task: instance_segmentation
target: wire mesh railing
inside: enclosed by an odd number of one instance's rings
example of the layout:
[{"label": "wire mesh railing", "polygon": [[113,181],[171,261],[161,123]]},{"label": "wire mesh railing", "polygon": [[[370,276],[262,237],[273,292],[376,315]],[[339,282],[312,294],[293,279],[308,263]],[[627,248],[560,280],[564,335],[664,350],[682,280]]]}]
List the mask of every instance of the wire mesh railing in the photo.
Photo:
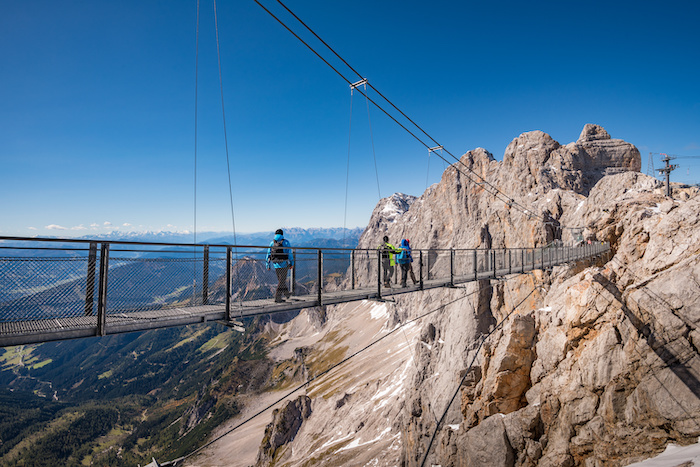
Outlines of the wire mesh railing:
[{"label": "wire mesh railing", "polygon": [[[278,288],[284,286],[283,300],[305,299],[304,306],[325,304],[329,296],[360,290],[370,291],[365,295],[377,298],[401,288],[402,269],[395,257],[384,263],[379,250],[315,248],[289,248],[289,267],[280,272],[269,258],[269,246],[248,246],[89,241],[62,239],[36,239],[0,237],[0,324],[58,319],[80,319],[95,323],[98,335],[104,335],[106,323],[112,318],[133,316],[140,313],[213,306],[225,308],[227,319],[232,311],[248,307],[271,307],[280,296]],[[494,249],[439,249],[413,250],[411,267],[417,283],[411,287],[420,289],[494,277],[548,267],[604,253],[610,248],[607,244],[594,243],[575,247],[552,244],[546,248]],[[347,300],[357,299],[349,294]]]}]

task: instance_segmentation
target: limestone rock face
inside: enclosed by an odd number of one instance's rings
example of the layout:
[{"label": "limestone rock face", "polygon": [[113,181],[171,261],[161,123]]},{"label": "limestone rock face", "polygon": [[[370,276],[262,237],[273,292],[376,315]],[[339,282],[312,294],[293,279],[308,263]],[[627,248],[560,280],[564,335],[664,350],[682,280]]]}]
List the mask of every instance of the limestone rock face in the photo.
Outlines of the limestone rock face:
[{"label": "limestone rock face", "polygon": [[307,396],[301,396],[295,400],[289,401],[280,409],[273,411],[273,421],[267,426],[255,466],[266,466],[271,464],[275,458],[278,449],[293,440],[300,428],[304,420],[310,416],[311,412],[311,399]]},{"label": "limestone rock face", "polygon": [[[501,163],[482,147],[468,152],[419,198],[396,195],[380,202],[360,240],[360,248],[375,249],[385,234],[394,244],[407,237],[414,249],[544,246],[548,239],[542,215],[545,211],[562,226],[563,242],[610,241],[612,254],[600,259],[512,276],[500,281],[484,280],[458,288],[400,295],[392,304],[371,305],[388,311],[380,331],[376,309],[369,310],[372,320],[339,337],[327,329],[325,336],[340,342],[383,335],[410,321],[401,338],[404,347],[382,348],[339,376],[335,374],[308,389],[319,408],[294,440],[287,442],[287,460],[308,452],[316,465],[396,465],[505,466],[623,466],[661,452],[668,443],[695,443],[700,433],[700,194],[695,190],[675,199],[666,199],[661,182],[639,173],[640,152],[630,143],[613,139],[601,126],[587,124],[577,141],[563,146],[541,131],[524,133],[510,143]],[[391,358],[399,362],[382,384],[359,382],[361,374],[374,374]],[[371,269],[358,272],[358,282],[377,280]],[[332,319],[348,316],[340,306],[331,310]],[[370,415],[370,405],[381,411],[382,423]],[[329,352],[325,358],[336,361],[341,357]],[[321,360],[322,349],[309,350]]]}]

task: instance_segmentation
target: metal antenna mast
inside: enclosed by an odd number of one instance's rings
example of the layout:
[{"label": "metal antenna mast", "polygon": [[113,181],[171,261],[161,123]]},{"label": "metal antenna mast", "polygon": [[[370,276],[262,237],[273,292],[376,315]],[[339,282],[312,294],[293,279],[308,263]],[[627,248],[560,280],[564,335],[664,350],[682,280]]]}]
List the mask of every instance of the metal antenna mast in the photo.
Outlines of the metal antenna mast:
[{"label": "metal antenna mast", "polygon": [[663,153],[660,154],[664,156],[661,161],[665,163],[665,167],[658,170],[661,175],[665,174],[666,182],[666,196],[671,198],[670,179],[670,172],[678,168],[678,164],[669,164],[669,162],[675,158]]},{"label": "metal antenna mast", "polygon": [[652,152],[649,152],[649,157],[648,161],[647,172],[646,174],[653,177],[655,173],[653,158]]}]

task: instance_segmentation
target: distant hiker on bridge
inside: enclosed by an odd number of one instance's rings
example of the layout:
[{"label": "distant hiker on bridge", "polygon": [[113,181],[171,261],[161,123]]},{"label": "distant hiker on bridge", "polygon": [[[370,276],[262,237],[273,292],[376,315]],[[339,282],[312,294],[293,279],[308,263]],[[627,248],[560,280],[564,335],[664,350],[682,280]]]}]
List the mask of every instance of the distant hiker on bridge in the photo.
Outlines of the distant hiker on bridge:
[{"label": "distant hiker on bridge", "polygon": [[275,233],[274,240],[271,242],[266,255],[266,266],[269,271],[271,262],[276,273],[278,281],[275,297],[275,302],[284,302],[283,295],[288,298],[292,295],[287,286],[287,273],[289,268],[293,267],[294,259],[289,241],[283,238],[283,229],[278,229]]},{"label": "distant hiker on bridge", "polygon": [[402,252],[389,242],[389,236],[383,236],[383,243],[378,248],[381,253],[381,260],[383,271],[383,283],[385,287],[391,287],[391,279],[393,275],[395,263],[395,255]]},{"label": "distant hiker on bridge", "polygon": [[402,239],[400,247],[402,252],[397,256],[397,261],[400,265],[402,274],[401,279],[401,287],[406,287],[407,283],[407,277],[409,272],[414,285],[417,283],[416,278],[412,268],[413,257],[412,257],[410,244],[408,239]]}]

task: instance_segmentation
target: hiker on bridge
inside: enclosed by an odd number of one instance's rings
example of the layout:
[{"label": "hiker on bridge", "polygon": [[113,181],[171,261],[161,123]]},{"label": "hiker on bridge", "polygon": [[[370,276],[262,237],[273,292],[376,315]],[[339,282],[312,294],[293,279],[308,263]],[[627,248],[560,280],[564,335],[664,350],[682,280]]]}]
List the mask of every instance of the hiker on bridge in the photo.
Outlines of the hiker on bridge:
[{"label": "hiker on bridge", "polygon": [[383,243],[378,248],[381,253],[381,260],[383,271],[383,283],[385,287],[391,287],[391,279],[393,275],[395,263],[395,255],[396,255],[402,252],[389,242],[389,236],[383,236]]},{"label": "hiker on bridge", "polygon": [[287,272],[294,264],[294,258],[290,248],[291,246],[288,240],[284,239],[282,229],[278,229],[275,233],[275,236],[268,249],[266,257],[266,266],[269,271],[271,262],[275,270],[278,281],[275,297],[275,302],[284,302],[283,295],[288,298],[292,295],[287,286]]},{"label": "hiker on bridge", "polygon": [[417,283],[415,275],[412,268],[413,257],[412,257],[410,244],[408,239],[402,239],[400,247],[401,251],[397,258],[397,262],[400,264],[402,274],[401,279],[401,287],[406,287],[407,283],[407,276],[410,274],[412,280],[414,285]]}]

